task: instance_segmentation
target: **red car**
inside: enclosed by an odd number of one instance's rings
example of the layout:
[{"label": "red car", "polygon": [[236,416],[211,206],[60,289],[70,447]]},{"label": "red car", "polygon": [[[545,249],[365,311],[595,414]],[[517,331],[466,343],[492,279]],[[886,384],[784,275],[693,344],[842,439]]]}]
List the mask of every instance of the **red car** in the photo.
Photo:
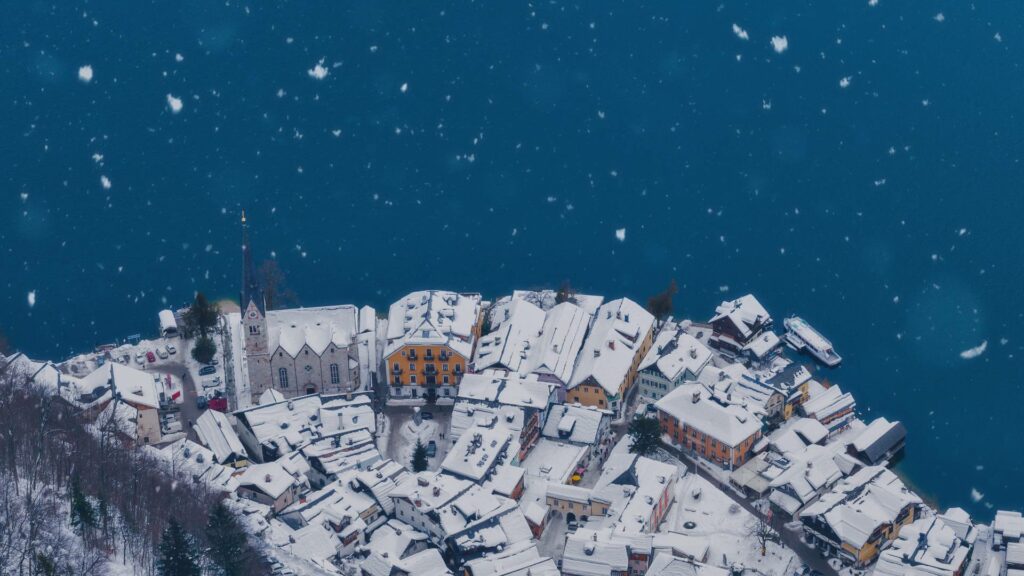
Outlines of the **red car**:
[{"label": "red car", "polygon": [[210,409],[222,412],[227,412],[227,399],[224,397],[215,397],[208,400],[208,406]]},{"label": "red car", "polygon": [[150,351],[146,353],[146,355],[147,361],[150,363],[154,363],[156,359],[155,354],[151,351]]}]

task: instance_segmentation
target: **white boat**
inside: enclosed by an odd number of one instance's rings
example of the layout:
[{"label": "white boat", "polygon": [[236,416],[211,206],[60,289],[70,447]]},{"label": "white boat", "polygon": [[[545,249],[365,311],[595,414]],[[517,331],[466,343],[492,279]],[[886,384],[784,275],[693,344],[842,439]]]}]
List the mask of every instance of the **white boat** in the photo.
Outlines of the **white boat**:
[{"label": "white boat", "polygon": [[806,351],[828,367],[834,367],[840,364],[842,359],[835,351],[831,342],[823,336],[802,318],[794,316],[784,320],[784,325],[786,329],[785,339],[788,345],[798,351]]}]

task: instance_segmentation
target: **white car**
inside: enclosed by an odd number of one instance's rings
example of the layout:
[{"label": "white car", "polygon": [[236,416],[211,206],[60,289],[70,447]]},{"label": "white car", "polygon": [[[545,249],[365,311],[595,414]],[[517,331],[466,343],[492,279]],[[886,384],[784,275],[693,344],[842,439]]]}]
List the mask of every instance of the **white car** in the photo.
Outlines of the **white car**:
[{"label": "white car", "polygon": [[156,352],[157,356],[161,359],[166,359],[168,358],[168,354],[165,350],[160,348],[156,348]]},{"label": "white car", "polygon": [[135,357],[135,360],[137,364],[141,365],[145,363],[146,358],[144,353],[142,352],[138,352]]},{"label": "white car", "polygon": [[171,344],[169,344],[165,347],[168,354],[172,355],[176,354],[176,350],[177,351],[175,346]]}]

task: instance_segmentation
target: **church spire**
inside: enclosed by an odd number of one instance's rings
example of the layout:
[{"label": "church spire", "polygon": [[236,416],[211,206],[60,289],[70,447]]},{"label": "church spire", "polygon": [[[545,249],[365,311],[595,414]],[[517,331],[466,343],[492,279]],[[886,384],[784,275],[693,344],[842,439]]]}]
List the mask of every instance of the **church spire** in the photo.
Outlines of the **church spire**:
[{"label": "church spire", "polygon": [[242,290],[240,298],[240,306],[243,311],[247,308],[250,302],[254,302],[261,313],[265,315],[265,302],[253,265],[248,233],[248,225],[244,209],[241,215],[243,263],[243,269]]}]

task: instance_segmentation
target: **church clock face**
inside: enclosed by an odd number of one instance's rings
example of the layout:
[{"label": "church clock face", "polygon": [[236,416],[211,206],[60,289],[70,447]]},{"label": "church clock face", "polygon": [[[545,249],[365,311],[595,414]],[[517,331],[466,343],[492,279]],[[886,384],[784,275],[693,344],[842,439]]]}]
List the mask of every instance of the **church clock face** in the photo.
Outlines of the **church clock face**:
[{"label": "church clock face", "polygon": [[252,310],[254,311],[250,311],[248,315],[250,319],[254,319],[258,316],[257,315],[256,311]]}]

